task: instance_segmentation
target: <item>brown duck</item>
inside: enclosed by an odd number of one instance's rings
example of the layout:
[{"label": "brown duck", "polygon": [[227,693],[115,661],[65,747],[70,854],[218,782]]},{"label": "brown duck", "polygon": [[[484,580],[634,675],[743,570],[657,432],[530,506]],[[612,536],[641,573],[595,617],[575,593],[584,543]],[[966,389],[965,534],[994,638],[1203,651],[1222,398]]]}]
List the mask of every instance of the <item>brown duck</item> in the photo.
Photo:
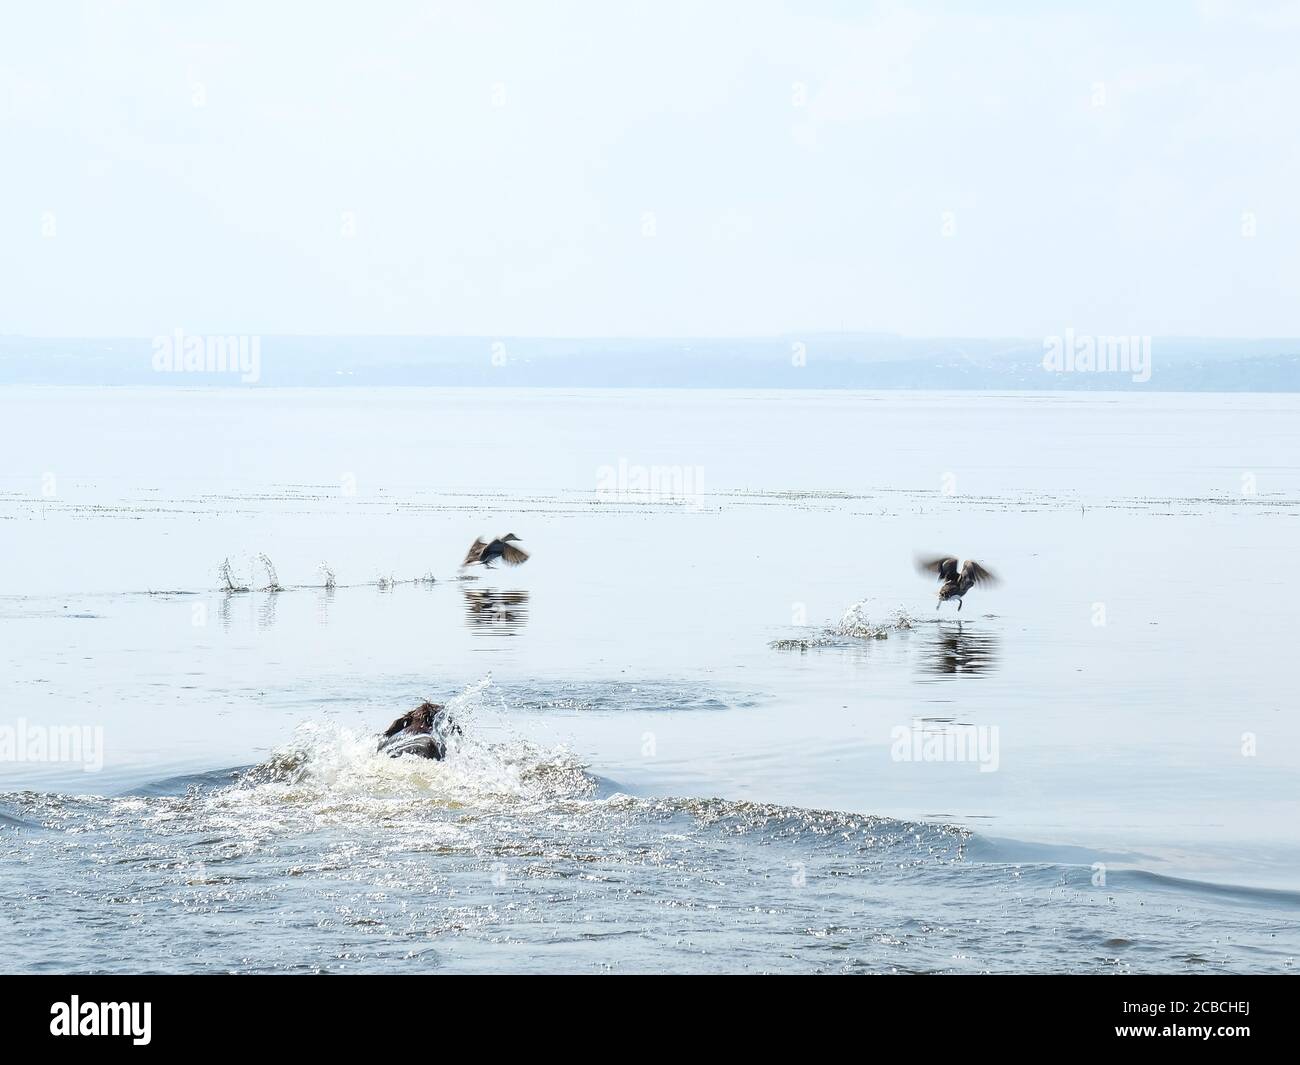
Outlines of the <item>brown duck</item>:
[{"label": "brown duck", "polygon": [[933,559],[918,557],[917,566],[922,573],[937,574],[940,582],[936,611],[946,601],[955,598],[958,602],[958,612],[960,612],[964,596],[978,583],[993,584],[998,580],[989,570],[976,561],[968,560],[959,568],[959,560],[953,556],[944,556]]},{"label": "brown duck", "polygon": [[460,734],[460,729],[450,719],[445,706],[425,701],[411,711],[395,720],[383,734],[377,749],[394,757],[409,754],[441,761],[446,755],[446,735],[451,734]]},{"label": "brown duck", "polygon": [[487,542],[481,537],[476,539],[469,549],[462,566],[480,565],[490,569],[496,561],[500,560],[511,566],[520,565],[530,557],[523,549],[513,546],[519,539],[515,534],[511,533]]}]

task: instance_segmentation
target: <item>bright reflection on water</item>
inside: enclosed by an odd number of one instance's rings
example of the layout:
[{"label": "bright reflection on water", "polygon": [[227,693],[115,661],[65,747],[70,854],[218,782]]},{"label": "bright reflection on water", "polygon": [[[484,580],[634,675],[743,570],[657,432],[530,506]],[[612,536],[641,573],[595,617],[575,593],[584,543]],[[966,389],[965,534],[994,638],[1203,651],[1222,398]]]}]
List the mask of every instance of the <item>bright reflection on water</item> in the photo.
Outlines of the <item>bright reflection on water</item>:
[{"label": "bright reflection on water", "polygon": [[[303,970],[1288,971],[1300,949],[1299,720],[1293,713],[1291,557],[1300,510],[1300,399],[1286,396],[424,392],[7,389],[0,396],[0,450],[68,473],[50,497],[26,474],[0,481],[6,569],[0,595],[0,725],[101,729],[103,771],[69,760],[0,761],[0,895],[18,901],[0,927],[0,954],[14,970]],[[465,734],[444,763],[377,756],[376,732],[422,699],[456,704]],[[1003,580],[935,613],[934,581],[916,575],[912,555],[931,544],[975,554]],[[630,466],[699,469],[702,494],[691,503],[597,490],[597,470]],[[515,529],[532,552],[526,565],[460,578],[459,565],[474,535]],[[896,757],[897,731],[919,740],[996,736],[996,762]],[[247,591],[224,592],[222,560]]]}]

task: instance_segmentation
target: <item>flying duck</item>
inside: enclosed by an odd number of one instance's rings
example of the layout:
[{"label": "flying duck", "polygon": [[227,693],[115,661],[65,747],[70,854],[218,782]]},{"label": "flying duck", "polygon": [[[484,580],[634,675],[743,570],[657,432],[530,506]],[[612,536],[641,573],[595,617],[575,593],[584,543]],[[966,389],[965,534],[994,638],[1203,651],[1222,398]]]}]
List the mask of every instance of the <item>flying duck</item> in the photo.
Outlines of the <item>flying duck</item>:
[{"label": "flying duck", "polygon": [[511,533],[490,541],[486,541],[480,537],[476,539],[469,549],[461,567],[479,564],[490,569],[495,561],[502,560],[511,566],[520,565],[529,558],[529,554],[521,548],[514,547],[513,543],[520,540],[515,534]]},{"label": "flying duck", "polygon": [[978,583],[994,584],[998,580],[989,570],[976,561],[969,560],[959,569],[959,560],[952,556],[943,556],[935,559],[917,558],[917,568],[924,573],[937,574],[940,582],[937,611],[944,601],[956,598],[960,612],[964,596]]}]

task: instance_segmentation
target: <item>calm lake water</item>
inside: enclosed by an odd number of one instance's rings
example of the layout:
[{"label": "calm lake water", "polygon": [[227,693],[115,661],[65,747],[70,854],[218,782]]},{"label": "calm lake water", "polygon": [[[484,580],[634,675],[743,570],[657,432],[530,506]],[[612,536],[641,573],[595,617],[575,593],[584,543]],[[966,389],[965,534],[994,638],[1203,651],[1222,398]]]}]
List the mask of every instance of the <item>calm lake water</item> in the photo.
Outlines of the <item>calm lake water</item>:
[{"label": "calm lake water", "polygon": [[[12,971],[1293,971],[1300,948],[1300,741],[1294,682],[1291,570],[1300,527],[1300,397],[1285,395],[828,393],[687,391],[8,389],[0,392],[0,891],[12,903],[0,925],[0,957]],[[424,697],[451,703],[464,732],[443,764],[376,756],[373,734]],[[978,558],[1002,578],[935,612],[935,584],[912,567],[917,550]],[[458,581],[458,564],[475,535],[516,532],[532,560]],[[223,592],[222,560],[246,592]]]}]

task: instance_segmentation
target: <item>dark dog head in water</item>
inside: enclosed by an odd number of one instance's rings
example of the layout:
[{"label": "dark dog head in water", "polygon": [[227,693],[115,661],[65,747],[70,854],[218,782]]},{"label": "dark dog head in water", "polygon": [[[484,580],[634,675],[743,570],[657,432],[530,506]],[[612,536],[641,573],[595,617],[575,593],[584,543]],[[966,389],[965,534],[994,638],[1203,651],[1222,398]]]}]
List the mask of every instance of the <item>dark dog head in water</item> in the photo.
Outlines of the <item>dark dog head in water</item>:
[{"label": "dark dog head in water", "polygon": [[446,751],[445,735],[452,733],[459,734],[460,730],[450,719],[444,706],[425,701],[411,711],[394,721],[384,733],[377,748],[393,757],[408,754],[438,760],[444,759]]}]

